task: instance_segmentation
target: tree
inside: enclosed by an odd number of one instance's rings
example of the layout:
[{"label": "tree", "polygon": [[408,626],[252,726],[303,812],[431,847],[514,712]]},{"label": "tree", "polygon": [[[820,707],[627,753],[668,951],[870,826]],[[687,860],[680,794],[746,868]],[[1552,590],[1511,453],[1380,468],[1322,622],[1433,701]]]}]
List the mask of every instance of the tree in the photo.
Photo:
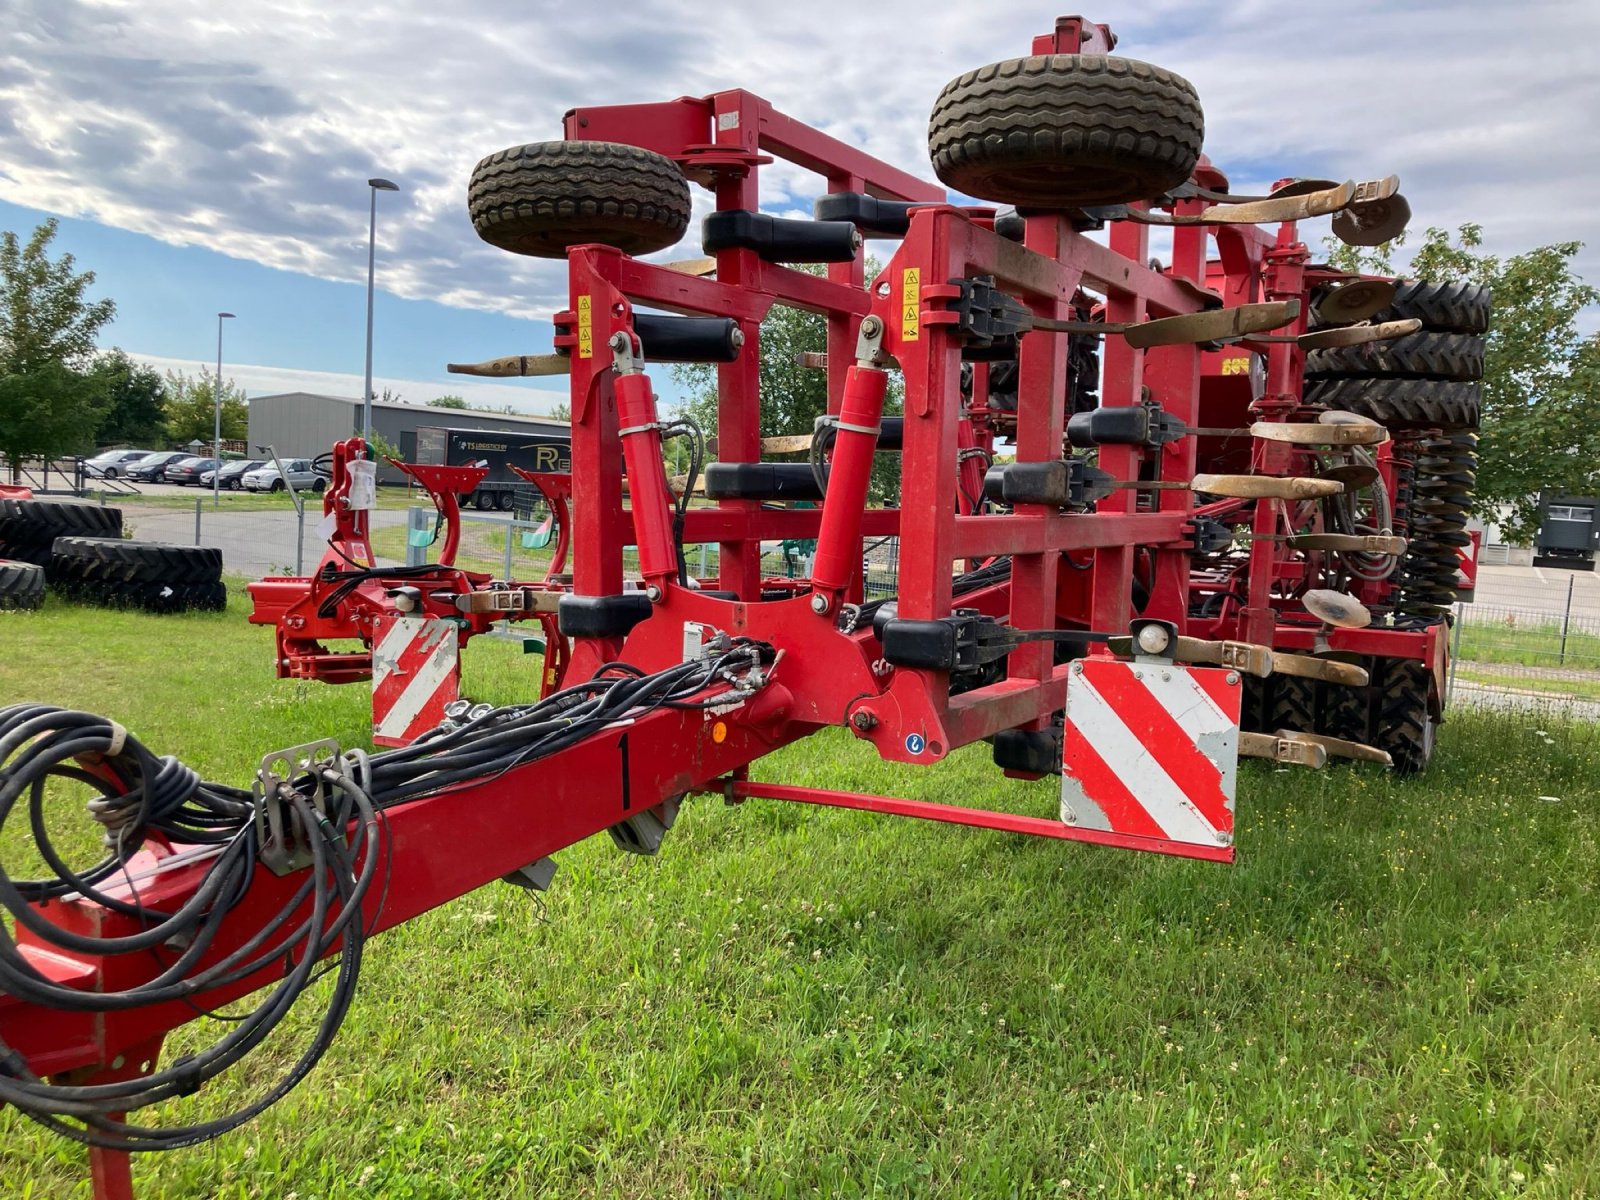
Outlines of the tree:
[{"label": "tree", "polygon": [[[1505,258],[1482,253],[1482,227],[1470,223],[1460,227],[1454,243],[1446,231],[1430,227],[1411,261],[1410,275],[1431,281],[1468,280],[1487,286],[1493,294],[1493,315],[1486,345],[1482,422],[1475,506],[1484,515],[1506,506],[1496,521],[1514,541],[1530,540],[1539,523],[1539,493],[1543,490],[1590,496],[1600,490],[1600,335],[1583,336],[1576,327],[1579,311],[1600,301],[1600,292],[1573,274],[1571,261],[1582,246],[1577,241],[1556,243]],[[1329,256],[1335,265],[1388,273],[1390,245],[1365,254],[1347,247]]]},{"label": "tree", "polygon": [[38,226],[24,245],[13,231],[0,232],[0,450],[15,471],[25,457],[51,457],[92,448],[94,431],[107,404],[102,382],[84,374],[99,330],[113,318],[115,307],[111,299],[89,300],[86,292],[95,279],[93,272],[77,272],[70,253],[52,259],[48,252],[58,224],[52,219]]},{"label": "tree", "polygon": [[0,454],[4,454],[14,474],[28,458],[51,458],[70,453],[86,453],[94,448],[94,432],[107,406],[103,381],[54,362],[45,362],[27,371],[0,374]]},{"label": "tree", "polygon": [[[169,440],[180,444],[198,440],[209,445],[214,433],[214,401],[216,376],[202,366],[198,377],[192,378],[180,372],[167,372],[165,379],[168,396],[166,407],[166,433]],[[223,439],[236,440],[247,438],[248,412],[244,392],[231,379],[221,388],[221,431]]]},{"label": "tree", "polygon": [[469,408],[467,401],[462,396],[454,394],[445,394],[437,397],[427,402],[427,406],[439,408],[456,409],[465,409]]},{"label": "tree", "polygon": [[96,442],[103,445],[120,442],[138,445],[153,445],[165,436],[166,385],[160,373],[147,365],[136,363],[120,349],[113,349],[96,356],[89,373],[102,383],[107,399],[107,407],[96,435]]},{"label": "tree", "polygon": [[[801,353],[826,351],[826,323],[820,315],[777,304],[762,323],[760,333],[760,435],[764,437],[811,432],[815,418],[827,411],[826,371],[800,366]],[[699,424],[709,438],[716,435],[717,395],[715,366],[707,364],[690,364],[674,368],[674,378],[692,393],[681,410]],[[900,454],[877,454],[870,490],[871,499],[880,503],[897,503],[899,494]],[[894,376],[885,402],[884,413],[899,413],[904,385]],[[867,263],[868,278],[877,271],[876,263]],[[823,268],[803,267],[819,275]],[[789,456],[782,461],[797,461]]]},{"label": "tree", "polygon": [[571,412],[570,401],[562,400],[553,405],[548,415],[551,419],[571,423]]}]

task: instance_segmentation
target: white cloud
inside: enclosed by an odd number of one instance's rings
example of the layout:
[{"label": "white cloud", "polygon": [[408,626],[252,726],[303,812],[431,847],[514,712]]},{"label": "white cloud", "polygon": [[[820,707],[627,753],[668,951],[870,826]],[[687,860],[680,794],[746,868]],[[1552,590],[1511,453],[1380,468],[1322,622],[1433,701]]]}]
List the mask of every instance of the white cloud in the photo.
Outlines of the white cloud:
[{"label": "white cloud", "polygon": [[[556,405],[569,399],[565,390],[452,380],[447,383],[374,376],[374,391],[381,397],[387,388],[405,402],[420,405],[445,394],[457,394],[474,406],[498,410],[508,405],[517,412],[533,415],[550,415]],[[224,363],[223,374],[254,397],[294,391],[357,398],[362,394],[363,378],[359,375],[245,364]],[[214,371],[214,364],[129,351],[129,356],[164,372],[170,370],[194,375],[203,370]]]},{"label": "white cloud", "polygon": [[[8,39],[0,54],[0,198],[328,279],[358,280],[364,266],[367,176],[381,173],[402,182],[402,195],[384,198],[379,228],[387,287],[402,296],[529,315],[557,308],[565,291],[559,266],[497,252],[475,239],[465,215],[465,180],[480,155],[518,142],[560,137],[562,113],[573,105],[637,102],[746,86],[796,117],[926,177],[926,114],[942,84],[965,69],[1027,52],[1032,35],[1048,28],[1052,7],[939,5],[881,0],[868,10],[643,0],[623,6],[492,0],[443,8],[423,0],[392,0],[381,7],[263,0],[8,0]],[[1361,178],[1399,171],[1420,228],[1478,221],[1496,252],[1582,236],[1600,172],[1600,6],[1578,0],[1518,5],[1351,0],[1335,9],[1299,0],[1222,3],[1107,2],[1098,13],[1121,33],[1120,53],[1153,60],[1192,79],[1208,109],[1208,153],[1243,178],[1275,171]],[[803,207],[812,178],[793,168],[769,172],[773,208]],[[1600,248],[1588,249],[1578,266],[1600,281]]]}]

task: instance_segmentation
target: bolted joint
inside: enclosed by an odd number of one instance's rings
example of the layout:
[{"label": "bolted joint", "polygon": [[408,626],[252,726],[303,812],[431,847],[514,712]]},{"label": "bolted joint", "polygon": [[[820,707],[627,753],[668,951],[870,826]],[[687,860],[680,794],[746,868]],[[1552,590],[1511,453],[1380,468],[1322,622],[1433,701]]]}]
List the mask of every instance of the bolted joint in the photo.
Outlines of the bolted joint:
[{"label": "bolted joint", "polygon": [[812,597],[810,606],[813,612],[819,615],[826,615],[829,611],[831,606],[828,597],[821,593],[816,593]]},{"label": "bolted joint", "polygon": [[859,709],[850,717],[850,723],[853,729],[860,733],[867,733],[878,725],[878,718],[868,709]]},{"label": "bolted joint", "polygon": [[661,602],[664,593],[660,587],[654,584],[649,584],[645,589],[645,594],[648,600],[652,603],[657,603]]}]

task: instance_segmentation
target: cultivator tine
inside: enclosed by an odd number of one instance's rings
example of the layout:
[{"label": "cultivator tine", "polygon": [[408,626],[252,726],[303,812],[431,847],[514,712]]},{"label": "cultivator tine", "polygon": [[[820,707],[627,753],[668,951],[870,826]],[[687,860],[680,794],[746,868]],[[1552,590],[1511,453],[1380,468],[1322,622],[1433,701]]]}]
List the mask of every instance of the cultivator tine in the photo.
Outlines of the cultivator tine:
[{"label": "cultivator tine", "polygon": [[1370,324],[1335,326],[1306,333],[1295,339],[1302,349],[1308,350],[1354,346],[1404,337],[1419,330],[1422,324],[1420,319],[1412,318],[1398,321]]},{"label": "cultivator tine", "polygon": [[1366,686],[1369,681],[1369,673],[1358,665],[1331,659],[1275,651],[1273,655],[1273,671],[1278,674],[1311,679],[1345,686],[1358,687]]},{"label": "cultivator tine", "polygon": [[1279,738],[1316,746],[1324,750],[1328,755],[1387,766],[1393,766],[1392,756],[1385,751],[1366,744],[1328,736],[1297,731],[1281,730],[1276,732]]},{"label": "cultivator tine", "polygon": [[1321,768],[1326,765],[1328,754],[1326,748],[1316,742],[1299,738],[1241,731],[1238,737],[1238,751],[1241,757],[1259,758],[1285,764],[1305,766],[1311,768]]},{"label": "cultivator tine", "polygon": [[[1336,213],[1348,206],[1356,196],[1357,186],[1352,181],[1314,189],[1300,189],[1293,184],[1262,200],[1212,205],[1202,212],[1194,223],[1260,224],[1302,220]],[[1305,181],[1321,184],[1326,181]]]},{"label": "cultivator tine", "polygon": [[812,445],[814,435],[808,434],[780,435],[762,438],[760,444],[762,453],[785,454],[808,452]]},{"label": "cultivator tine", "polygon": [[1099,322],[1029,318],[1029,326],[1037,330],[1096,336],[1119,333],[1129,346],[1138,349],[1177,345],[1202,344],[1231,340],[1279,328],[1296,318],[1300,311],[1300,300],[1289,300],[1217,308],[1142,322]]},{"label": "cultivator tine", "polygon": [[1356,553],[1378,554],[1396,556],[1403,554],[1407,547],[1407,540],[1401,537],[1377,535],[1360,535],[1333,533],[1317,533],[1288,536],[1282,540],[1292,549]]},{"label": "cultivator tine", "polygon": [[1344,491],[1344,483],[1330,479],[1249,475],[1228,475],[1196,474],[1192,486],[1194,491],[1235,499],[1260,499],[1305,500],[1340,494]]},{"label": "cultivator tine", "polygon": [[668,262],[661,265],[667,269],[698,277],[708,277],[716,274],[717,266],[715,258],[707,257],[701,257]]},{"label": "cultivator tine", "polygon": [[571,362],[567,356],[556,354],[509,356],[472,363],[447,365],[448,373],[493,377],[539,377],[571,374]]},{"label": "cultivator tine", "polygon": [[[1218,666],[1262,678],[1272,674],[1274,654],[1270,647],[1239,641],[1216,641],[1180,636],[1172,640],[1172,656],[1176,661]],[[1108,638],[1107,645],[1113,653],[1123,657],[1132,657],[1135,652],[1131,635]]]},{"label": "cultivator tine", "polygon": [[1296,300],[1241,305],[1158,319],[1127,327],[1123,335],[1129,346],[1140,349],[1153,347],[1214,342],[1279,328],[1299,316],[1300,302]]},{"label": "cultivator tine", "polygon": [[1252,435],[1260,439],[1298,445],[1325,446],[1368,446],[1381,444],[1389,440],[1389,434],[1382,425],[1360,418],[1359,423],[1319,422],[1313,423],[1279,422],[1256,422],[1250,428]]},{"label": "cultivator tine", "polygon": [[828,362],[827,352],[803,351],[797,353],[795,357],[797,365],[803,369],[826,369]]}]

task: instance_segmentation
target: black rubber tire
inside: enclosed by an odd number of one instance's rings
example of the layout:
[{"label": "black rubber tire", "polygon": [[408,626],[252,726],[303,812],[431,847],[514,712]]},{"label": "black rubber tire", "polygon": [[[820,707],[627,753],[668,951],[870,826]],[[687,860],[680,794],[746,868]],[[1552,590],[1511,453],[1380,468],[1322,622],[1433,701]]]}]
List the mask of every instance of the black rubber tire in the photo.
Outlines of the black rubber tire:
[{"label": "black rubber tire", "polygon": [[1447,333],[1417,332],[1394,340],[1310,351],[1306,357],[1305,375],[1308,379],[1333,376],[1375,376],[1464,381],[1479,380],[1483,375],[1485,344],[1481,336]]},{"label": "black rubber tire", "polygon": [[512,490],[508,489],[498,493],[496,498],[497,502],[497,506],[499,510],[508,512],[514,510],[516,498],[515,494]]},{"label": "black rubber tire", "polygon": [[477,511],[493,511],[496,507],[495,496],[490,492],[480,490],[474,494],[472,504]]},{"label": "black rubber tire", "polygon": [[468,188],[468,212],[475,230],[484,241],[511,252],[545,258],[564,258],[569,246],[591,242],[613,246],[629,254],[645,254],[667,248],[683,238],[691,216],[688,183],[677,165],[665,156],[637,147],[602,142],[556,141],[520,145],[486,156],[473,168]]},{"label": "black rubber tire", "polygon": [[39,608],[43,601],[45,586],[45,571],[39,566],[31,563],[0,558],[0,610],[31,610]]},{"label": "black rubber tire", "polygon": [[270,486],[270,492],[275,493],[279,493],[285,491],[285,484],[281,478],[273,480]]},{"label": "black rubber tire", "polygon": [[1481,386],[1475,382],[1389,378],[1336,378],[1307,381],[1304,394],[1306,404],[1351,412],[1374,419],[1389,429],[1436,428],[1447,430],[1472,430],[1478,427],[1481,417]]},{"label": "black rubber tire", "polygon": [[93,582],[191,585],[215,583],[221,578],[222,553],[219,549],[114,539],[61,538],[54,543],[51,574],[53,579]]},{"label": "black rubber tire", "polygon": [[197,611],[218,612],[225,610],[227,603],[227,588],[221,581],[204,583],[178,584],[146,582],[105,583],[86,586],[79,591],[80,598],[105,607],[137,609],[158,614],[171,614]]},{"label": "black rubber tire", "polygon": [[1377,659],[1374,686],[1379,690],[1374,744],[1390,754],[1396,774],[1417,774],[1426,769],[1432,757],[1437,723],[1430,710],[1429,699],[1433,675],[1420,661],[1405,659]]},{"label": "black rubber tire", "polygon": [[[1319,681],[1315,684],[1318,712],[1318,732],[1324,735],[1370,745],[1373,734],[1372,717],[1373,688],[1369,685],[1357,687]],[[1370,660],[1361,660],[1357,662],[1371,671],[1372,667]]]},{"label": "black rubber tire", "polygon": [[1006,60],[971,71],[947,83],[934,105],[929,122],[929,149],[935,173],[947,186],[973,197],[1035,210],[1124,203],[1155,198],[1187,181],[1197,161],[1204,137],[1204,116],[1194,87],[1179,75],[1137,60],[1097,55],[1045,55]]},{"label": "black rubber tire", "polygon": [[1458,280],[1435,282],[1416,280],[1401,280],[1392,305],[1371,317],[1374,323],[1416,318],[1421,321],[1425,330],[1480,335],[1488,330],[1491,316],[1492,296],[1490,289],[1482,285]]},{"label": "black rubber tire", "polygon": [[1285,730],[1312,733],[1318,732],[1316,713],[1316,693],[1311,680],[1294,676],[1276,675],[1270,681],[1270,710],[1268,716],[1268,731]]},{"label": "black rubber tire", "polygon": [[65,536],[118,537],[122,529],[121,509],[88,504],[79,504],[53,501],[0,499],[0,541],[12,546],[49,546],[56,538]]},{"label": "black rubber tire", "polygon": [[312,493],[316,495],[322,494],[326,488],[327,482],[324,478],[319,477],[314,480],[311,489]]}]

